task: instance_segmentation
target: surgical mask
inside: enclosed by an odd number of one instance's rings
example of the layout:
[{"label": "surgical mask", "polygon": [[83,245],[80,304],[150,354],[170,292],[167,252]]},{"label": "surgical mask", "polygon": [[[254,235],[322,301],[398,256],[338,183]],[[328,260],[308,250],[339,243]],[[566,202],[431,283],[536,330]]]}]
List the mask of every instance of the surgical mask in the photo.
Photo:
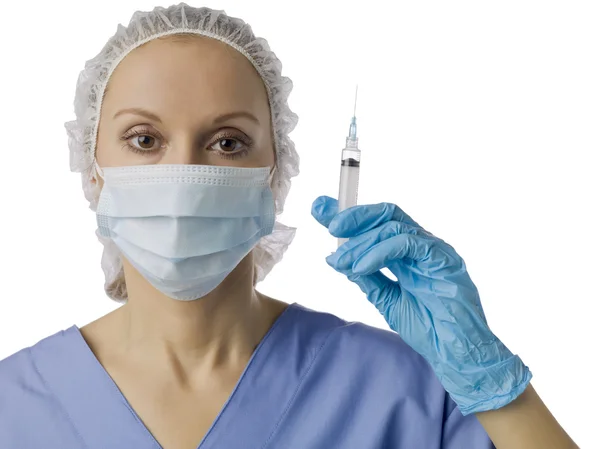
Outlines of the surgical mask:
[{"label": "surgical mask", "polygon": [[258,168],[225,167],[197,165],[153,165],[99,168],[96,163],[97,172],[104,180],[96,214],[99,234],[112,240],[135,269],[155,288],[171,298],[179,300],[193,300],[203,297],[216,288],[265,235],[272,233],[275,219],[273,195],[270,186],[272,175],[269,167]]}]

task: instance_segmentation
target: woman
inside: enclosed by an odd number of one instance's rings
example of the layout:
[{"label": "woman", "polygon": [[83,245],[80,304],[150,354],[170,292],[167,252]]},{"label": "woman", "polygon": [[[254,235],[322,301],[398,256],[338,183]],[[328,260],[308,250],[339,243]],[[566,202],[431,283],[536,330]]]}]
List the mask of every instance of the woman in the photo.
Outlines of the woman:
[{"label": "woman", "polygon": [[[84,191],[97,215],[99,238],[105,246],[102,262],[107,295],[125,305],[80,329],[74,325],[0,362],[0,448],[230,448],[493,448],[567,448],[575,446],[534,393],[528,368],[497,339],[487,326],[476,289],[455,249],[426,231],[394,204],[360,206],[338,213],[335,200],[323,196],[314,202],[312,215],[335,236],[350,239],[326,261],[360,287],[396,333],[379,330],[269,298],[255,290],[291,242],[294,230],[275,221],[298,169],[298,157],[288,136],[297,120],[286,104],[292,83],[281,75],[281,65],[264,40],[256,38],[247,25],[218,11],[181,5],[135,14],[127,27],[120,27],[98,56],[88,62],[79,79],[75,103],[77,120],[67,123],[72,169],[82,172]],[[386,266],[399,278],[394,283],[379,272]]]}]

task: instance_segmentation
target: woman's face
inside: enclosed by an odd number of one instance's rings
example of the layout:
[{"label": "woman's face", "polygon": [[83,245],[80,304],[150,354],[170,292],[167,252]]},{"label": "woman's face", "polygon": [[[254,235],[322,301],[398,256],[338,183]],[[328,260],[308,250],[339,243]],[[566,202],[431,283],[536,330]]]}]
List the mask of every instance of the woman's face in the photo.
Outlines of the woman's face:
[{"label": "woman's face", "polygon": [[112,75],[103,101],[98,133],[96,157],[101,167],[153,164],[194,164],[251,167],[273,166],[275,160],[268,100],[263,82],[249,61],[234,49],[214,39],[196,36],[183,39],[179,36],[166,39],[156,39],[134,50],[123,59]]}]

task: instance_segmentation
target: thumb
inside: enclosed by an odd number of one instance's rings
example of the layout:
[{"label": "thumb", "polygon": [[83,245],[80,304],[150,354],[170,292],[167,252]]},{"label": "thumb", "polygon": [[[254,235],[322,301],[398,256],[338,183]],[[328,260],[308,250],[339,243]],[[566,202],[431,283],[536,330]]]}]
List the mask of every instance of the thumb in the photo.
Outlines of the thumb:
[{"label": "thumb", "polygon": [[330,223],[338,211],[338,202],[336,199],[326,196],[320,196],[313,202],[311,212],[312,216],[322,225],[328,229]]}]

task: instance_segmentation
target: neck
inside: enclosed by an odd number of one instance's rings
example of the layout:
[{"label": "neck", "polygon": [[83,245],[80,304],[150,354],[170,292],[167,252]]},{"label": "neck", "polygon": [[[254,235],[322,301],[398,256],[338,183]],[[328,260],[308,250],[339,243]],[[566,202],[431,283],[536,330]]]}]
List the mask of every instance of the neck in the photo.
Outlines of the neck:
[{"label": "neck", "polygon": [[154,359],[163,356],[187,365],[200,363],[214,366],[239,362],[244,364],[250,356],[281,310],[274,306],[275,302],[257,292],[253,284],[253,261],[250,253],[218,287],[203,298],[190,301],[182,301],[171,299],[155,289],[124,259],[124,269],[128,292],[128,301],[121,309],[121,325],[123,348],[129,353],[134,353],[142,357],[147,355]]}]

